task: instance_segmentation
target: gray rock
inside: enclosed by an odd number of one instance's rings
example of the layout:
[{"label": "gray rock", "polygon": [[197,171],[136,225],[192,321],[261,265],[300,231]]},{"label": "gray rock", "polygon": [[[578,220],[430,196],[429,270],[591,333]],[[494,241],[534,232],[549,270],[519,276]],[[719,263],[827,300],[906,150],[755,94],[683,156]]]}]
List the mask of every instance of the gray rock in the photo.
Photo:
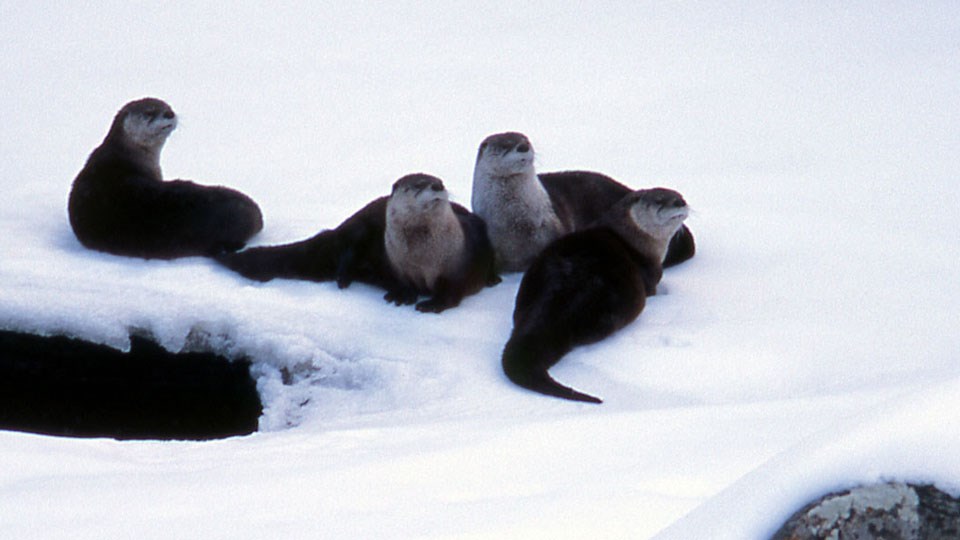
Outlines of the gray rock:
[{"label": "gray rock", "polygon": [[932,486],[921,486],[899,483],[885,483],[856,488],[843,492],[828,495],[808,505],[796,513],[773,535],[772,540],[960,540],[960,499],[955,498]]}]

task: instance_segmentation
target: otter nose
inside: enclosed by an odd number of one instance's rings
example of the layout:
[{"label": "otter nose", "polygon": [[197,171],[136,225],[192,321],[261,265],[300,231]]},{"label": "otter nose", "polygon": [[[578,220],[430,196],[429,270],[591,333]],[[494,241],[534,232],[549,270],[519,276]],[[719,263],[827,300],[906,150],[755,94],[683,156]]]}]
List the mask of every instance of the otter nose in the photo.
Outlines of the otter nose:
[{"label": "otter nose", "polygon": [[163,118],[168,119],[172,119],[175,117],[175,113],[171,110],[167,110],[163,115]]},{"label": "otter nose", "polygon": [[681,208],[686,206],[686,201],[681,198],[679,198],[674,200],[673,205],[674,207]]},{"label": "otter nose", "polygon": [[444,189],[444,187],[442,183],[437,182],[430,184],[430,189],[433,191],[437,192],[445,190]]},{"label": "otter nose", "polygon": [[519,145],[518,145],[516,149],[517,151],[521,153],[525,153],[529,152],[531,146],[527,143],[523,143]]}]

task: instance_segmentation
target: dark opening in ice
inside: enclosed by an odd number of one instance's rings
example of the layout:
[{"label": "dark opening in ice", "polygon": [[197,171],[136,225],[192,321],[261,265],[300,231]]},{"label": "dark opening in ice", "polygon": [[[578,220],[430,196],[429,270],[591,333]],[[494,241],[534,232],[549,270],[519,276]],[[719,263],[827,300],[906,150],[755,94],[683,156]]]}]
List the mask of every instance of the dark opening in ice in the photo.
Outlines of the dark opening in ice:
[{"label": "dark opening in ice", "polygon": [[109,437],[118,439],[207,440],[256,432],[262,405],[246,361],[232,361],[213,353],[171,353],[146,338],[131,336],[131,351],[123,352],[106,346],[64,337],[48,337],[0,330],[0,429],[73,437]]}]

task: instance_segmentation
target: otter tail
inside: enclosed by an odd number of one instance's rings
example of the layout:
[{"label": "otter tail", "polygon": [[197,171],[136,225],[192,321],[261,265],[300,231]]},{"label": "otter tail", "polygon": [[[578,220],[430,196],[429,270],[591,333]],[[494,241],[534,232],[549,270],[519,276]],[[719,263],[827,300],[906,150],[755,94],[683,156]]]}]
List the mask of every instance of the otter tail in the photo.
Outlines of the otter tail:
[{"label": "otter tail", "polygon": [[513,382],[519,386],[542,394],[570,400],[591,403],[602,403],[601,399],[580,392],[560,384],[549,375],[547,368],[557,362],[565,351],[550,352],[548,347],[537,346],[537,339],[527,336],[511,336],[504,349],[502,360],[503,369],[507,377]]},{"label": "otter tail", "polygon": [[324,231],[312,237],[299,242],[283,245],[252,248],[234,253],[225,253],[214,257],[217,262],[249,279],[260,281],[268,281],[275,278],[287,278],[317,281],[330,281],[337,278],[340,255],[339,243],[332,231]]}]

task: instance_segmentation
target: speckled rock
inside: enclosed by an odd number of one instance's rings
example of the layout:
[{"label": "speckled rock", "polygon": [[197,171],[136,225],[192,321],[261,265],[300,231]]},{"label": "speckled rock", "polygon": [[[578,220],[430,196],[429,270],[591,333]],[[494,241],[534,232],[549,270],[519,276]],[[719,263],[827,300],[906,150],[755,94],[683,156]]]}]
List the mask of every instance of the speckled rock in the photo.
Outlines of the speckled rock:
[{"label": "speckled rock", "polygon": [[806,506],[791,517],[782,528],[775,533],[771,540],[960,540],[960,499],[955,498],[932,486],[919,486],[900,483],[885,483],[856,488],[843,492],[828,495]]}]

